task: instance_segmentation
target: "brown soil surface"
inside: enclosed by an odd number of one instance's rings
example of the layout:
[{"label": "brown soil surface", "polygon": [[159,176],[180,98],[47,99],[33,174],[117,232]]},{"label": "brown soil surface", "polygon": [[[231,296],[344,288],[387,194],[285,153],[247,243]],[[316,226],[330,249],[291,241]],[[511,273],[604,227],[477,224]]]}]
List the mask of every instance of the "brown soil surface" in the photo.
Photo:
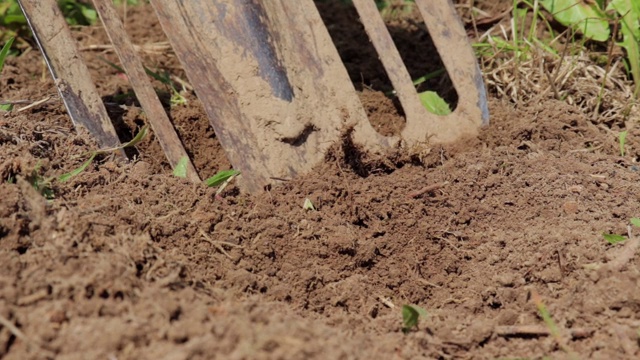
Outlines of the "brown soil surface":
[{"label": "brown soil surface", "polygon": [[[640,175],[638,165],[640,130],[630,128],[625,156],[620,156],[616,133],[593,122],[573,106],[551,101],[515,106],[502,100],[490,99],[491,124],[474,140],[376,159],[356,158],[338,143],[323,166],[265,194],[250,196],[230,187],[218,198],[213,190],[173,177],[158,144],[151,135],[133,154],[135,161],[125,164],[105,155],[68,183],[52,182],[50,191],[32,184],[77,168],[96,145],[86,136],[76,134],[60,100],[0,117],[0,359],[422,359],[567,358],[619,359],[640,357],[640,260],[634,254],[637,239],[612,246],[601,237],[603,232],[626,234],[628,219],[639,216]],[[170,114],[203,179],[230,167],[196,97],[188,95],[189,105],[170,108]],[[116,61],[115,54],[87,50],[86,59],[104,98],[112,115],[123,140],[130,138],[146,121],[134,100],[117,96],[131,91],[125,80],[97,57]],[[34,101],[56,93],[37,50],[9,60],[0,79],[1,98]],[[371,85],[384,78],[368,71],[362,99],[381,132],[394,132],[403,122],[395,105]],[[137,44],[165,40],[148,7],[129,8],[127,28]],[[402,333],[401,305],[417,304],[429,313],[412,332]],[[185,78],[173,54],[146,54],[145,64]],[[76,30],[82,46],[107,44],[106,35],[97,27]],[[559,328],[559,338],[539,333],[548,331],[537,307],[543,303]],[[308,197],[318,211],[306,211],[301,208]],[[335,14],[347,13],[334,3]]]}]

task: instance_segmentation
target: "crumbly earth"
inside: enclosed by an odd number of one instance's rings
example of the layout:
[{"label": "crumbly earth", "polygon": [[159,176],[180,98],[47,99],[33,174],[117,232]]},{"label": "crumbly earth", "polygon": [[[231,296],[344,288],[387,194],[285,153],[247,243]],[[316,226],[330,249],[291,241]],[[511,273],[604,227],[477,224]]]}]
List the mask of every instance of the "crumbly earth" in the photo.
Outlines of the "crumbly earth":
[{"label": "crumbly earth", "polygon": [[[611,246],[601,233],[627,234],[629,218],[640,216],[639,132],[630,127],[624,157],[620,153],[616,129],[599,125],[576,108],[555,100],[515,105],[491,97],[491,124],[475,139],[372,158],[345,143],[336,145],[324,163],[312,172],[261,195],[247,195],[232,186],[216,197],[215,190],[173,177],[153,135],[132,151],[129,164],[105,155],[68,182],[44,181],[79,167],[95,145],[87,135],[76,133],[36,50],[8,60],[0,81],[2,99],[35,101],[52,95],[51,101],[21,112],[14,111],[0,116],[0,359],[354,359],[637,358],[640,354],[640,260],[636,254],[637,238]],[[170,108],[170,115],[203,178],[230,166],[195,95],[186,95],[190,103]],[[129,139],[146,121],[135,101],[125,95],[130,89],[124,78],[98,58],[117,61],[110,51],[85,50],[86,59],[123,140]],[[395,133],[403,121],[393,101],[365,86],[361,98],[380,132]],[[127,28],[137,44],[165,41],[149,7],[129,8]],[[145,54],[147,65],[186,78],[173,54]],[[415,303],[429,313],[415,328],[403,334],[401,306]],[[81,46],[108,44],[104,33],[97,27],[76,30]],[[348,22],[343,5],[321,3],[325,19]],[[375,79],[369,67],[356,82],[385,84],[384,74]],[[556,337],[542,319],[540,308],[545,307],[560,332]],[[302,209],[307,197],[316,206],[316,212]],[[357,69],[353,58],[346,65]]]}]

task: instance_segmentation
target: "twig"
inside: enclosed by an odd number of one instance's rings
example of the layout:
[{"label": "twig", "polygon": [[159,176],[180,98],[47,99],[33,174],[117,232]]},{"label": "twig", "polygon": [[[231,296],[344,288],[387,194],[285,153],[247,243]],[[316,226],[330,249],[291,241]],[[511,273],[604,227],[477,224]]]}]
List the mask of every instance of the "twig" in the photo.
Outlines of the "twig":
[{"label": "twig", "polygon": [[[156,43],[148,43],[141,45],[134,44],[134,49],[138,52],[143,52],[151,54],[163,54],[172,49],[168,42],[158,42]],[[82,47],[78,50],[85,51],[89,50],[94,51],[113,51],[114,49],[113,45],[103,44],[105,45],[90,45]]]},{"label": "twig", "polygon": [[380,295],[380,296],[377,297],[379,301],[387,307],[393,309],[395,308],[395,306],[392,301],[388,298],[384,297]]},{"label": "twig", "polygon": [[34,101],[28,100],[8,100],[0,99],[0,105],[10,105],[25,104],[29,104],[33,102]]},{"label": "twig", "polygon": [[0,316],[0,325],[8,329],[9,332],[22,341],[27,344],[34,347],[40,351],[46,356],[49,357],[54,356],[54,353],[49,350],[45,349],[36,341],[29,338],[19,329],[10,321],[1,315]]},{"label": "twig", "polygon": [[[233,259],[220,244],[220,242],[213,241],[204,231],[200,230],[200,234],[203,236],[204,240],[213,246],[220,252],[228,258],[232,260],[234,260]],[[228,245],[228,242],[224,244]]]},{"label": "twig", "polygon": [[491,16],[482,17],[482,18],[475,20],[475,25],[490,25],[492,24],[500,21],[505,17],[510,14],[513,8],[513,6],[511,6],[502,12]]},{"label": "twig", "polygon": [[[513,326],[498,326],[494,329],[494,333],[498,336],[509,337],[536,337],[551,336],[552,334],[548,327],[540,325],[515,325]],[[593,329],[581,328],[566,329],[572,339],[581,339],[589,337],[593,335],[594,331]]]},{"label": "twig", "polygon": [[37,302],[48,297],[48,293],[47,289],[42,289],[30,295],[25,296],[17,299],[17,305],[22,306],[29,305]]},{"label": "twig", "polygon": [[443,182],[434,184],[426,186],[417,191],[413,192],[408,195],[408,197],[413,198],[415,198],[423,194],[437,190],[449,184],[448,180]]},{"label": "twig", "polygon": [[564,277],[566,273],[566,269],[563,263],[562,255],[560,251],[561,250],[556,250],[557,259],[560,272],[563,277]]},{"label": "twig", "polygon": [[240,174],[235,174],[231,176],[230,176],[224,183],[219,186],[215,194],[215,198],[221,197],[220,196],[220,195],[225,189],[228,185],[235,177],[239,175]]},{"label": "twig", "polygon": [[17,112],[21,112],[29,109],[42,104],[45,103],[51,99],[51,96],[47,96],[47,97],[32,103],[17,110],[15,111]]},{"label": "twig", "polygon": [[568,151],[570,153],[585,152],[589,152],[596,151],[604,147],[604,145],[600,145],[595,147],[582,149],[576,149]]},{"label": "twig", "polygon": [[542,61],[542,65],[543,71],[549,83],[554,94],[555,99],[560,100],[561,100],[561,97],[559,92],[556,86],[555,81],[552,77],[548,70],[546,66],[546,61],[543,57]]}]

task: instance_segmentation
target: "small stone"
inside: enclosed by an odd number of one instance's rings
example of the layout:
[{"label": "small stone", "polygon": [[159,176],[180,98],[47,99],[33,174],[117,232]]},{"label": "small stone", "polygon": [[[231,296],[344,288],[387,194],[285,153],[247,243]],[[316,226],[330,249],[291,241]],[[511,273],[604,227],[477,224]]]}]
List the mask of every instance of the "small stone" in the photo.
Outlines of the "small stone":
[{"label": "small stone", "polygon": [[500,286],[507,287],[512,287],[514,284],[515,279],[513,275],[511,274],[505,273],[507,274],[502,274],[494,276],[493,281],[500,285]]},{"label": "small stone", "polygon": [[582,192],[584,189],[585,188],[581,185],[573,185],[569,187],[568,186],[567,190],[573,193],[578,194],[582,193]]},{"label": "small stone", "polygon": [[564,212],[569,215],[578,213],[579,208],[578,203],[575,201],[566,201],[562,206]]},{"label": "small stone", "polygon": [[49,318],[50,322],[58,324],[60,324],[68,320],[68,319],[65,312],[61,310],[56,310],[49,313]]}]

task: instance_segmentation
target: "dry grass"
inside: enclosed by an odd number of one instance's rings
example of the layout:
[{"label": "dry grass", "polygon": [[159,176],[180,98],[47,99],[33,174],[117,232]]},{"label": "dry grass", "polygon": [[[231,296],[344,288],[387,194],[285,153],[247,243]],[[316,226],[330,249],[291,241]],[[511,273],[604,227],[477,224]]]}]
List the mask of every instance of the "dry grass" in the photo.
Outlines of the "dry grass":
[{"label": "dry grass", "polygon": [[[640,109],[637,101],[633,96],[633,83],[628,77],[624,65],[622,51],[616,44],[601,44],[608,47],[603,51],[596,52],[582,43],[568,31],[554,37],[540,22],[535,41],[529,41],[525,38],[515,39],[511,11],[502,12],[502,17],[494,17],[495,25],[481,33],[476,31],[477,43],[485,46],[479,53],[488,91],[499,98],[507,99],[518,106],[550,99],[560,99],[581,109],[594,123],[606,125],[610,128],[626,128],[640,121]],[[469,18],[475,13],[471,10],[462,12],[469,23],[475,24],[492,15],[481,11],[475,12],[479,18]],[[526,25],[530,27],[531,13]]]}]

